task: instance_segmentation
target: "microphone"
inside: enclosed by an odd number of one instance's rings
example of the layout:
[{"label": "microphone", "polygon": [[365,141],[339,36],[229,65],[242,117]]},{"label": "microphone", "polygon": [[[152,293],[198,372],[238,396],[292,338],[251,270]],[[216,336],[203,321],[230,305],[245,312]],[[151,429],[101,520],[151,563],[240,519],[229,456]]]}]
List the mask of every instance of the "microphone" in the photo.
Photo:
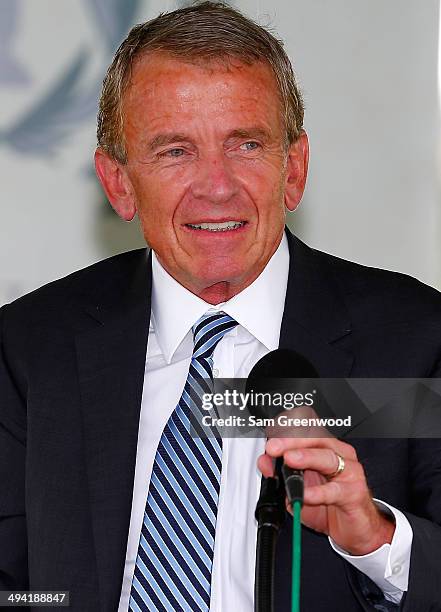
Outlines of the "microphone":
[{"label": "microphone", "polygon": [[[252,369],[246,383],[246,393],[263,393],[280,392],[282,385],[281,379],[304,379],[319,378],[318,372],[307,358],[293,350],[279,348],[268,353],[258,361]],[[286,494],[291,508],[296,500],[303,504],[304,483],[303,478],[303,470],[297,470],[285,465],[282,458],[278,458],[276,462],[276,473],[281,474],[285,485]],[[248,406],[249,413],[259,418],[274,418],[280,411],[280,407],[253,405]]]}]

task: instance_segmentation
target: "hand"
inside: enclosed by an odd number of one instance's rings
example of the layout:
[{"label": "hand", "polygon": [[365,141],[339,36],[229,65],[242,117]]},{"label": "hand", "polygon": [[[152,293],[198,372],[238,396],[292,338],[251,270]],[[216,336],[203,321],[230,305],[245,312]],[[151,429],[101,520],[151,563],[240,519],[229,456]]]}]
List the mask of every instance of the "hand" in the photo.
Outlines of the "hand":
[{"label": "hand", "polygon": [[[258,466],[265,478],[273,475],[273,458],[283,456],[285,464],[296,469],[303,469],[305,489],[303,506],[301,516],[303,524],[317,531],[329,535],[337,545],[350,554],[355,555],[365,555],[392,541],[395,525],[386,515],[382,514],[373,501],[366,480],[362,465],[358,461],[355,449],[350,445],[332,437],[304,438],[270,438],[266,445],[266,453],[258,458]],[[345,460],[345,469],[337,476],[328,480],[326,476],[335,472],[338,466],[337,453]]]}]

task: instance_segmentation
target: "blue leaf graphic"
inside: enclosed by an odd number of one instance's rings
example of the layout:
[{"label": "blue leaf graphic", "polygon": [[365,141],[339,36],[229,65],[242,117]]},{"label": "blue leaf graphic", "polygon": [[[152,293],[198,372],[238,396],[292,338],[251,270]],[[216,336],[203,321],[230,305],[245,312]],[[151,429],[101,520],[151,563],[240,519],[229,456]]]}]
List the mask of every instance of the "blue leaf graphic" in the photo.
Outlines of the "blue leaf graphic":
[{"label": "blue leaf graphic", "polygon": [[30,77],[28,71],[19,59],[15,56],[13,48],[17,38],[17,32],[21,16],[22,4],[20,0],[2,0],[0,4],[0,85],[27,85],[30,81]]},{"label": "blue leaf graphic", "polygon": [[92,11],[100,32],[102,32],[105,38],[107,47],[110,52],[114,52],[117,47],[128,32],[133,23],[140,4],[140,0],[85,0],[88,8]]},{"label": "blue leaf graphic", "polygon": [[89,54],[84,48],[71,63],[67,70],[30,110],[9,128],[0,133],[0,140],[7,142],[13,149],[26,154],[53,155],[56,151],[57,147],[68,135],[71,130],[71,124],[92,115],[96,109],[99,84],[94,85],[89,91],[78,91],[78,85],[86,64]]},{"label": "blue leaf graphic", "polygon": [[[34,105],[10,127],[0,131],[0,141],[7,144],[18,152],[26,155],[53,156],[75,127],[75,124],[96,114],[98,99],[102,77],[95,79],[86,87],[81,89],[80,85],[89,56],[89,51],[83,48],[71,62],[65,71]],[[140,0],[85,0],[98,24],[99,31],[103,32],[108,51],[112,53],[132,25],[140,4]]]}]

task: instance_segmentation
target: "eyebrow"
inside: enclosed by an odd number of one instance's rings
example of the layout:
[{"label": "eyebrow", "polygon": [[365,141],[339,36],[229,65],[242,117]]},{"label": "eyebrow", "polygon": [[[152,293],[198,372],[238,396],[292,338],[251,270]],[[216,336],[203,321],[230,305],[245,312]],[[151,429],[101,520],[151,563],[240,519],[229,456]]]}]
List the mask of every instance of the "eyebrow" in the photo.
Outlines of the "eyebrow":
[{"label": "eyebrow", "polygon": [[189,142],[188,136],[183,134],[175,133],[168,134],[158,134],[152,139],[148,143],[148,147],[150,150],[154,150],[160,147],[168,145],[177,142]]},{"label": "eyebrow", "polygon": [[270,135],[268,131],[264,129],[257,127],[251,127],[244,129],[236,129],[229,133],[227,140],[237,138],[241,139],[242,138],[254,138],[264,140],[270,140]]}]

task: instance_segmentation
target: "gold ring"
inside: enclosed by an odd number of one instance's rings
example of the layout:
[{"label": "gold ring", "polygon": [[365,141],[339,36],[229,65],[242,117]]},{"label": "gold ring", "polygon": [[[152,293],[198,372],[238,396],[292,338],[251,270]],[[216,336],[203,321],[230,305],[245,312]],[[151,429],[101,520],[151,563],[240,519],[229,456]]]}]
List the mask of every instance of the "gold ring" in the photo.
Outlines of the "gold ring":
[{"label": "gold ring", "polygon": [[336,470],[332,473],[326,476],[328,480],[332,479],[339,475],[344,471],[345,467],[345,462],[344,458],[339,455],[340,454],[335,453],[338,461],[338,465]]}]

